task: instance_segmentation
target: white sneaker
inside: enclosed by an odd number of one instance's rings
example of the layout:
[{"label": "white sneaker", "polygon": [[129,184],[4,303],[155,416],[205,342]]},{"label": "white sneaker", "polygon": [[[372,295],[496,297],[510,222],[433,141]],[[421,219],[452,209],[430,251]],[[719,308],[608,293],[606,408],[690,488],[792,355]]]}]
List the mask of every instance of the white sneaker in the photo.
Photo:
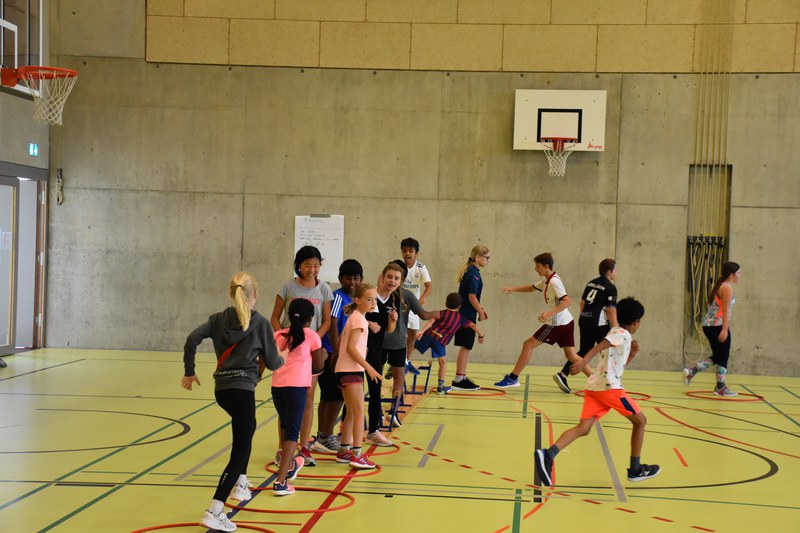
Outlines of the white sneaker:
[{"label": "white sneaker", "polygon": [[392,446],[391,441],[379,431],[374,431],[376,432],[370,433],[366,437],[366,442],[381,447],[388,447]]},{"label": "white sneaker", "polygon": [[685,385],[689,385],[694,376],[692,373],[691,369],[683,369],[683,382]]},{"label": "white sneaker", "polygon": [[237,527],[233,522],[231,522],[223,511],[216,515],[209,510],[205,510],[204,514],[200,521],[200,525],[212,530],[231,532],[236,531]]},{"label": "white sneaker", "polygon": [[250,500],[252,498],[252,494],[250,490],[248,485],[242,485],[237,482],[232,490],[230,494],[230,498],[242,502]]}]

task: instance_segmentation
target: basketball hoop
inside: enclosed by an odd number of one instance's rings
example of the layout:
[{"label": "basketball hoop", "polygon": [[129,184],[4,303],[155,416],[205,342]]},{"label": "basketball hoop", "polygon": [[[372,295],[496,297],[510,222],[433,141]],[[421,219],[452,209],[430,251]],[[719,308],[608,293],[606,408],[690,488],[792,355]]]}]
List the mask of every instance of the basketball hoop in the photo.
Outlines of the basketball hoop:
[{"label": "basketball hoop", "polygon": [[62,113],[64,105],[77,79],[77,72],[69,69],[45,66],[26,66],[15,69],[2,69],[2,85],[13,87],[21,80],[30,91],[33,97],[35,106],[34,119],[54,125],[62,125]]},{"label": "basketball hoop", "polygon": [[567,159],[578,142],[578,139],[572,138],[567,138],[554,137],[550,138],[541,138],[540,142],[545,148],[545,154],[548,160],[549,166],[549,176],[564,176],[566,168]]}]

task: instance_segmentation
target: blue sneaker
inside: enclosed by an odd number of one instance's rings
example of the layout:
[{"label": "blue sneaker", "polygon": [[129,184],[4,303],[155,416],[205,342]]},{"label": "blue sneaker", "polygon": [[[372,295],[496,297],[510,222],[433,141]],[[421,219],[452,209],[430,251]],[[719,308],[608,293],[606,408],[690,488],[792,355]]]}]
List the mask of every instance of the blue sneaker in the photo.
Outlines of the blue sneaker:
[{"label": "blue sneaker", "polygon": [[420,375],[420,371],[409,361],[407,361],[405,367],[405,373],[407,374],[411,373],[413,375],[418,376]]},{"label": "blue sneaker", "polygon": [[[275,482],[273,485],[273,494],[276,496],[282,496],[294,494],[295,490],[293,486],[288,483],[288,481],[282,484]],[[232,531],[230,530],[224,530],[227,531]]]},{"label": "blue sneaker", "polygon": [[520,385],[518,379],[512,379],[506,374],[503,379],[495,383],[495,387],[502,388],[506,388],[519,387]]},{"label": "blue sneaker", "polygon": [[300,470],[304,465],[305,461],[303,455],[295,457],[291,467],[287,472],[286,477],[286,481],[291,481],[295,480]]},{"label": "blue sneaker", "polygon": [[449,386],[440,386],[438,387],[437,388],[437,393],[440,395],[444,395],[448,394],[451,390],[452,388]]}]

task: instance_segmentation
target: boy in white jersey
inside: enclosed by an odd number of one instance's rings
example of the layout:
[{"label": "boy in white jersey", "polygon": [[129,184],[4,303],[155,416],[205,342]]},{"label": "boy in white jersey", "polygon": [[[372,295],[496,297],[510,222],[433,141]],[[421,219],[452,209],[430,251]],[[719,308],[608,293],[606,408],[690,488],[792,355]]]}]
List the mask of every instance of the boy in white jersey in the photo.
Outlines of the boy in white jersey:
[{"label": "boy in white jersey", "polygon": [[529,284],[517,287],[506,287],[502,289],[504,293],[541,291],[549,309],[538,316],[538,320],[543,324],[532,336],[525,341],[513,371],[494,385],[499,388],[519,387],[519,376],[529,361],[535,348],[544,343],[552,345],[557,343],[563,350],[566,358],[573,363],[581,360],[575,351],[574,334],[574,320],[568,309],[571,301],[560,278],[553,269],[554,261],[552,254],[548,253],[538,254],[534,259],[535,270],[543,279],[533,284]]},{"label": "boy in white jersey", "polygon": [[627,471],[627,480],[634,482],[654,477],[660,473],[660,466],[641,464],[640,459],[646,423],[646,418],[634,400],[626,394],[621,382],[621,378],[627,364],[634,359],[639,350],[638,345],[631,335],[637,331],[644,313],[644,306],[633,298],[625,298],[617,303],[617,315],[620,326],[611,329],[604,340],[595,346],[580,360],[572,365],[570,372],[575,374],[583,370],[594,356],[601,353],[598,364],[588,379],[580,421],[577,425],[564,432],[549,449],[536,449],[535,456],[536,470],[541,484],[548,486],[553,485],[551,473],[554,457],[565,447],[578,438],[589,434],[594,423],[613,409],[629,419],[633,425],[632,430],[630,466]]},{"label": "boy in white jersey", "polygon": [[[425,301],[432,291],[432,281],[426,266],[417,259],[420,245],[418,240],[409,237],[402,240],[400,244],[402,257],[408,272],[402,287],[413,293],[418,299],[421,305],[425,306]],[[418,316],[410,311],[408,321],[406,367],[406,371],[419,376],[419,372],[410,361],[410,356],[413,352],[416,339],[416,334],[420,327],[420,321]]]}]

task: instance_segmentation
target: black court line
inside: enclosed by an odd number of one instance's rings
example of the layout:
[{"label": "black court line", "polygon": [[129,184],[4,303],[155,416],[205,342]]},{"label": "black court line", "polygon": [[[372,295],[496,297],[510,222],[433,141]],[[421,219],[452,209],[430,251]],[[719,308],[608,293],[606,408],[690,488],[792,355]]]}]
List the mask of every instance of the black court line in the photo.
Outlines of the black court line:
[{"label": "black court line", "polygon": [[79,362],[85,361],[87,359],[85,358],[80,359],[43,368],[20,374],[15,375],[0,379],[0,382],[32,374],[59,367]]},{"label": "black court line", "polygon": [[0,451],[0,455],[13,454],[29,454],[52,453],[87,451],[92,451],[121,448],[122,449],[138,446],[147,445],[174,439],[186,434],[190,431],[190,426],[184,422],[176,419],[144,413],[138,413],[118,411],[95,410],[79,409],[53,409],[36,409],[42,411],[88,412],[92,413],[119,414],[137,416],[162,420],[175,424],[181,427],[181,431],[177,434],[154,440],[136,442],[132,444],[114,445],[98,447],[67,449],[34,450],[12,451]]}]

